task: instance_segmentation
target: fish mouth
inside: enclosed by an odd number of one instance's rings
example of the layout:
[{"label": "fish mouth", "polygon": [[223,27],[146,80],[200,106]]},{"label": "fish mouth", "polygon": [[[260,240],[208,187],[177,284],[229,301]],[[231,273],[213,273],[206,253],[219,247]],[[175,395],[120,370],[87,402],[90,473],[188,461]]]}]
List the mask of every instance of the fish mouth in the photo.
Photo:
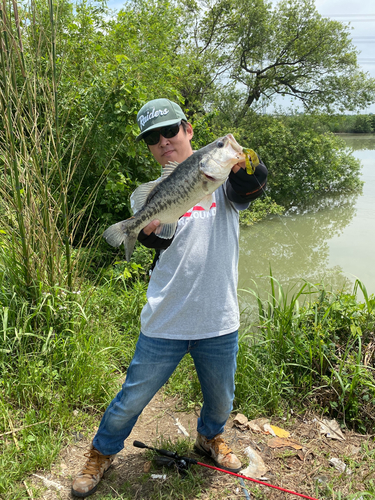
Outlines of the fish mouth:
[{"label": "fish mouth", "polygon": [[[227,134],[226,138],[227,138],[230,144],[235,151],[236,152],[244,159],[245,157],[245,153],[244,155],[242,146],[239,145],[232,134]],[[239,157],[238,159],[240,159]]]},{"label": "fish mouth", "polygon": [[209,181],[216,182],[216,179],[213,177],[205,173],[204,174],[205,176]]}]

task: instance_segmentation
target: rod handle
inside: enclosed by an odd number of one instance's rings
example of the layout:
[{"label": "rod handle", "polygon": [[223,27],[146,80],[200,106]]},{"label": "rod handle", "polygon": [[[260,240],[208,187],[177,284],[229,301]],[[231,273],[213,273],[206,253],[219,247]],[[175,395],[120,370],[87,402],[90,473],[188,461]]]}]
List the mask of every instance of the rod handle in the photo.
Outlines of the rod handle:
[{"label": "rod handle", "polygon": [[140,448],[148,448],[148,446],[143,443],[139,441],[135,440],[133,443],[133,446]]}]

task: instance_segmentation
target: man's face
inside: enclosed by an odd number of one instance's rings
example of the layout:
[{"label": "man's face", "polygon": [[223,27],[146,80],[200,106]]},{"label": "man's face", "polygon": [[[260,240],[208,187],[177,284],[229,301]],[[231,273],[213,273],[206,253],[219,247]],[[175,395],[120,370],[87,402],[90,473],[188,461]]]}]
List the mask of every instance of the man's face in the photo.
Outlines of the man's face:
[{"label": "man's face", "polygon": [[177,135],[168,139],[159,134],[159,144],[148,146],[156,161],[164,167],[169,162],[175,161],[180,163],[187,159],[193,152],[190,142],[193,136],[193,130],[191,124],[188,122],[186,133],[183,129],[182,125],[180,125],[180,129]]}]

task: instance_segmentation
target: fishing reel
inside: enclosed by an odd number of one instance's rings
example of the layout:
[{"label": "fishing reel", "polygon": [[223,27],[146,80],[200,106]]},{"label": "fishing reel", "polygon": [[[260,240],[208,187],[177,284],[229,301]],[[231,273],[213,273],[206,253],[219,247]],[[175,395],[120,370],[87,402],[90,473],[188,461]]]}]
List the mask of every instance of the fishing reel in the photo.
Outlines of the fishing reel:
[{"label": "fishing reel", "polygon": [[180,456],[175,452],[170,451],[147,446],[143,443],[138,441],[134,441],[133,446],[140,448],[144,448],[149,449],[155,451],[161,455],[154,456],[153,461],[157,466],[162,467],[174,468],[181,476],[185,476],[190,465],[193,464],[199,464],[196,460],[188,457],[184,457]]},{"label": "fishing reel", "polygon": [[155,456],[152,460],[154,464],[158,467],[164,467],[171,468],[175,470],[182,476],[186,476],[188,468],[190,464],[183,459],[185,458],[180,457],[177,459],[171,458],[164,456]]}]

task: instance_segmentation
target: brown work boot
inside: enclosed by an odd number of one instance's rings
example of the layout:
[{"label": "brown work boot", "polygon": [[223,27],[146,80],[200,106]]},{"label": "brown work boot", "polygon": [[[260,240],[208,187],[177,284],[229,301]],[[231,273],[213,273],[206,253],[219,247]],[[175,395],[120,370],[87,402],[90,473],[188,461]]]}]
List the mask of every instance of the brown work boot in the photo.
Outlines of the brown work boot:
[{"label": "brown work boot", "polygon": [[211,458],[217,467],[233,472],[238,472],[241,468],[241,463],[236,456],[225,442],[223,438],[219,435],[210,440],[198,433],[195,445],[196,450]]},{"label": "brown work boot", "polygon": [[104,474],[110,467],[116,455],[104,455],[97,450],[92,445],[88,452],[83,455],[88,458],[88,459],[83,469],[76,477],[73,482],[71,491],[73,496],[84,498],[92,494],[96,491],[98,485]]}]

